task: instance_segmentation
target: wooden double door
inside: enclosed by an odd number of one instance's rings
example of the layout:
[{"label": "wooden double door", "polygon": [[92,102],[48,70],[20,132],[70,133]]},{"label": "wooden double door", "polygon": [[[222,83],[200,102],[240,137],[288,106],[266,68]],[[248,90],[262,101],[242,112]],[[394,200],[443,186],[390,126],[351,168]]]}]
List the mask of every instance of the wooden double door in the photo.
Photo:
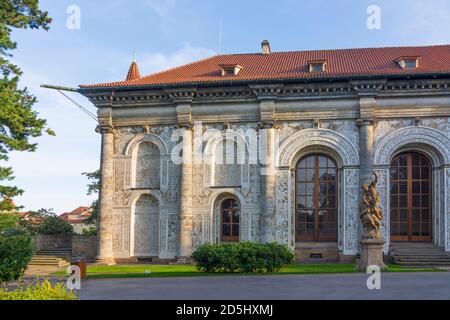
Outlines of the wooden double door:
[{"label": "wooden double door", "polygon": [[390,219],[391,241],[395,241],[432,242],[432,167],[428,158],[421,154],[416,152],[406,152],[398,155],[392,160],[390,170]]}]

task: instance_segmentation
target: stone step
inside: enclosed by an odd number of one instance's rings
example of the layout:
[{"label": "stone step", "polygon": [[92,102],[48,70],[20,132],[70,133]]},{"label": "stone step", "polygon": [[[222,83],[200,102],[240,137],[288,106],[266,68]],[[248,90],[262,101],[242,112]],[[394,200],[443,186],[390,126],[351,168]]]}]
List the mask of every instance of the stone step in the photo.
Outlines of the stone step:
[{"label": "stone step", "polygon": [[432,243],[408,242],[397,243],[391,243],[389,255],[391,260],[392,261],[397,264],[405,266],[419,266],[423,267],[430,266],[450,266],[450,254],[447,253],[441,248]]},{"label": "stone step", "polygon": [[65,254],[63,255],[67,254],[71,255],[73,253],[70,251],[40,251],[35,253],[38,255],[41,255],[46,254],[50,255]]},{"label": "stone step", "polygon": [[391,254],[391,257],[396,258],[410,258],[415,259],[419,258],[428,259],[438,258],[443,259],[450,259],[450,257],[445,255],[439,254],[400,254],[402,255]]},{"label": "stone step", "polygon": [[448,255],[446,252],[442,251],[431,251],[433,250],[426,251],[412,250],[404,251],[392,250],[390,251],[391,255],[433,255]]},{"label": "stone step", "polygon": [[409,263],[413,263],[420,262],[433,264],[438,263],[450,264],[450,259],[429,259],[405,258],[397,258],[393,260],[395,261]]}]

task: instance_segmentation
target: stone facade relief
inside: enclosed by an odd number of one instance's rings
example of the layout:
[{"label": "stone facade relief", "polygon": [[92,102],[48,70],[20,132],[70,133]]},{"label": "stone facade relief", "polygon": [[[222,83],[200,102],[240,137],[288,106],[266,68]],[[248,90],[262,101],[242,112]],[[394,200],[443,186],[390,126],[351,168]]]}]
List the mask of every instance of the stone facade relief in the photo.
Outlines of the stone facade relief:
[{"label": "stone facade relief", "polygon": [[276,177],[276,211],[275,224],[273,229],[275,232],[274,238],[277,242],[289,245],[289,226],[290,204],[293,200],[290,196],[290,181],[291,183],[290,174],[290,170],[278,170]]},{"label": "stone facade relief", "polygon": [[450,191],[450,168],[445,169],[445,186],[446,190],[445,195],[446,195],[445,199],[446,203],[444,204],[445,206],[445,213],[446,221],[445,219],[446,231],[446,251],[450,252],[450,195],[449,197]]},{"label": "stone facade relief", "polygon": [[279,136],[279,144],[283,143],[286,139],[293,135],[293,134],[305,129],[311,129],[315,126],[314,125],[313,121],[292,121],[288,122],[286,121],[281,123],[281,128],[278,132]]},{"label": "stone facade relief", "polygon": [[[178,143],[171,141],[171,135],[176,128],[172,126],[149,127],[151,128],[135,127],[117,129],[115,144],[117,155],[114,166],[114,251],[117,256],[123,258],[129,257],[133,246],[137,255],[147,256],[160,254],[169,257],[176,257],[178,248],[178,216],[180,187],[179,182],[180,168],[171,161],[169,156],[162,154],[169,151]],[[340,191],[339,216],[339,239],[344,254],[351,255],[358,253],[359,227],[357,213],[357,200],[359,192],[358,169],[358,128],[354,120],[327,120],[321,122],[321,129],[314,129],[313,121],[281,122],[278,130],[280,147],[276,160],[275,204],[276,208],[273,223],[273,239],[295,247],[295,185],[295,173],[291,169],[293,159],[305,148],[313,151],[315,146],[322,150],[329,149],[341,157]],[[194,209],[192,238],[194,247],[202,243],[220,241],[220,211],[211,204],[211,199],[221,194],[238,193],[241,204],[241,240],[259,241],[261,217],[261,173],[259,165],[253,164],[237,167],[213,167],[208,164],[201,164],[193,166],[193,193],[192,202]],[[438,161],[442,164],[450,164],[449,120],[445,118],[423,118],[418,126],[414,126],[414,119],[382,120],[376,121],[375,134],[375,168],[380,177],[379,190],[381,197],[381,206],[386,217],[382,229],[385,239],[389,241],[389,171],[386,167],[391,156],[405,144],[422,146],[420,150],[426,153],[428,144],[434,162]],[[435,239],[450,251],[450,197],[445,196],[450,193],[450,169],[443,169],[434,182],[436,192],[434,196],[438,204],[435,208]],[[131,226],[132,181],[135,176],[137,188],[156,188],[161,196],[161,204],[152,196],[144,197],[136,203],[135,216],[136,222]],[[168,150],[163,152],[151,141],[138,142],[139,148],[134,177],[131,154],[124,154],[134,139],[150,135],[155,139],[159,139]],[[256,129],[257,123],[247,124],[232,124],[229,128],[243,132],[251,127]],[[224,132],[224,125],[206,125],[219,131]],[[242,188],[229,188],[242,185]],[[132,239],[133,227],[135,235]]]},{"label": "stone facade relief", "polygon": [[157,200],[153,197],[149,195],[143,195],[136,203],[134,213],[134,256],[139,257],[155,257],[159,256],[159,238],[160,228],[159,205]]},{"label": "stone facade relief", "polygon": [[320,128],[331,130],[337,132],[341,134],[351,141],[354,146],[359,150],[359,129],[357,125],[354,120],[326,120],[320,122]]},{"label": "stone facade relief", "polygon": [[137,188],[148,189],[156,189],[160,188],[161,164],[161,157],[160,152],[157,146],[153,143],[145,141],[139,144],[136,160],[136,182],[135,184]]},{"label": "stone facade relief", "polygon": [[116,257],[125,259],[130,257],[130,233],[131,217],[129,209],[114,209],[113,216],[113,228],[114,232],[113,239],[113,250]]},{"label": "stone facade relief", "polygon": [[441,132],[450,137],[450,118],[425,118],[421,120],[421,125],[432,128]]},{"label": "stone facade relief", "polygon": [[386,241],[384,250],[386,254],[389,250],[390,240],[390,193],[390,173],[389,169],[376,169],[375,171],[378,175],[379,179],[377,187],[377,190],[380,196],[380,203],[379,207],[380,207],[382,211],[384,216],[384,220],[381,224],[381,232],[385,241]]},{"label": "stone facade relief", "polygon": [[399,129],[410,126],[414,126],[414,120],[412,119],[391,119],[389,120],[380,120],[375,122],[374,127],[374,144],[378,146],[379,143],[383,138]]},{"label": "stone facade relief", "polygon": [[359,190],[359,169],[344,169],[343,176],[343,184],[342,182],[344,193],[343,198],[344,204],[340,207],[344,209],[340,217],[343,217],[343,250],[345,255],[353,255],[358,252],[359,240],[359,217],[358,212]]},{"label": "stone facade relief", "polygon": [[169,214],[168,217],[168,232],[167,247],[167,251],[171,253],[176,253],[178,249],[178,237],[177,232],[178,216],[175,214]]}]

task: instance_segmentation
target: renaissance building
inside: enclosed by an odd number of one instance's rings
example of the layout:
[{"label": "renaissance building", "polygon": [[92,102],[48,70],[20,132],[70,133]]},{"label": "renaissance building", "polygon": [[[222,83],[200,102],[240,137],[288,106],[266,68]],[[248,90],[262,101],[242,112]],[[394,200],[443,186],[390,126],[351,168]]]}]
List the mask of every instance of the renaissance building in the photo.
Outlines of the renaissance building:
[{"label": "renaissance building", "polygon": [[220,55],[148,76],[140,76],[137,63],[133,61],[125,81],[81,86],[79,91],[98,108],[99,132],[102,136],[99,249],[99,259],[106,261],[130,261],[142,259],[187,259],[199,244],[246,241],[283,243],[294,249],[299,261],[353,261],[358,254],[361,229],[358,206],[361,186],[372,181],[376,172],[384,220],[382,226],[386,256],[398,244],[413,249],[422,244],[450,253],[450,45],[410,47],[350,49],[292,52],[272,52],[268,41],[263,41],[261,53]]}]

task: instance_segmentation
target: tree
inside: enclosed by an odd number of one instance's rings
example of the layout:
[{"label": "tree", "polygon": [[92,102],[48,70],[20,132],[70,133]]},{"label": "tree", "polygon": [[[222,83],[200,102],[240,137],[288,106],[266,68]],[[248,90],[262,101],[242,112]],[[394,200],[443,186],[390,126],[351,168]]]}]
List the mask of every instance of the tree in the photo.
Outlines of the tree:
[{"label": "tree", "polygon": [[[37,112],[32,107],[37,101],[36,97],[29,93],[27,88],[19,88],[18,83],[22,72],[19,67],[7,60],[12,56],[10,51],[17,48],[17,43],[11,39],[12,29],[40,29],[48,30],[51,20],[47,12],[39,10],[39,0],[1,0],[0,5],[0,160],[7,161],[9,151],[22,151],[35,152],[37,144],[29,140],[40,136],[45,132],[50,135],[54,135],[53,131],[46,126],[46,120],[40,118]],[[0,185],[0,210],[7,211],[13,210],[10,201],[5,201],[22,194],[23,190],[13,186]],[[10,181],[14,179],[12,167],[0,167],[0,181]]]},{"label": "tree", "polygon": [[26,216],[22,217],[19,221],[19,226],[24,229],[32,235],[34,235],[38,234],[39,230],[39,226],[43,223],[45,219],[50,218],[55,218],[57,214],[53,213],[53,209],[41,209],[37,211],[32,211],[27,213]]},{"label": "tree", "polygon": [[[102,171],[98,170],[93,172],[87,173],[83,173],[83,175],[87,177],[89,179],[88,190],[87,195],[93,195],[98,194],[100,189],[101,172]],[[97,198],[91,205],[92,213],[91,217],[89,217],[86,221],[87,224],[96,224],[98,217],[99,204],[99,200]]]},{"label": "tree", "polygon": [[10,228],[16,227],[19,222],[19,216],[15,214],[9,213],[0,213],[0,232],[2,232]]},{"label": "tree", "polygon": [[68,222],[58,217],[54,216],[50,216],[45,218],[42,223],[37,226],[37,234],[42,235],[70,235],[74,234],[74,230],[72,225]]}]

